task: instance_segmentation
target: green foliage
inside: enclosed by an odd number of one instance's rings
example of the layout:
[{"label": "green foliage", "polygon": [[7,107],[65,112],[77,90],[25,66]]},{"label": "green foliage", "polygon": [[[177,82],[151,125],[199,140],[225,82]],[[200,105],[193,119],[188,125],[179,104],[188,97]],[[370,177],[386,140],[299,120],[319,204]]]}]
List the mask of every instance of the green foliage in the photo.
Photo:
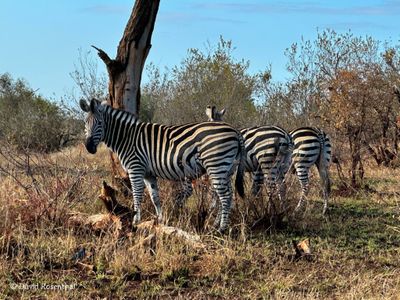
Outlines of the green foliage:
[{"label": "green foliage", "polygon": [[[373,157],[378,165],[398,166],[398,141],[400,134],[399,118],[400,108],[392,87],[400,84],[400,45],[380,41],[368,36],[356,36],[350,31],[341,34],[329,29],[318,32],[315,40],[303,40],[290,46],[285,53],[288,59],[287,68],[290,75],[286,82],[273,82],[271,67],[267,66],[265,70],[254,74],[249,73],[249,61],[235,58],[232,42],[221,38],[215,46],[209,45],[205,50],[189,49],[186,57],[177,65],[163,72],[153,65],[148,67],[150,81],[143,86],[142,93],[140,115],[141,120],[166,124],[179,124],[206,120],[205,110],[208,105],[214,105],[219,109],[226,108],[225,121],[238,128],[260,125],[277,125],[289,130],[302,126],[321,126],[331,137],[334,147],[334,154],[339,161],[352,160],[348,170],[353,187],[362,187],[363,167],[362,161],[366,157]],[[84,95],[105,95],[104,77],[98,78],[96,65],[81,54],[80,65],[81,71],[75,72],[72,76]]]},{"label": "green foliage", "polygon": [[292,76],[287,84],[288,93],[292,93],[292,106],[295,112],[306,125],[321,126],[334,137],[333,141],[336,149],[333,153],[341,160],[350,159],[349,171],[353,188],[362,186],[364,171],[363,161],[366,156],[372,156],[377,164],[391,165],[398,156],[398,139],[400,133],[397,121],[400,110],[392,88],[400,79],[399,73],[400,65],[399,47],[385,44],[368,36],[359,37],[353,35],[350,31],[345,33],[338,33],[332,30],[326,30],[319,33],[314,41],[302,41],[298,44],[294,44],[285,52],[289,60],[287,68]]},{"label": "green foliage", "polygon": [[215,105],[219,107],[225,107],[229,113],[226,118],[227,122],[240,127],[252,124],[257,113],[254,101],[254,94],[257,83],[257,77],[248,73],[249,61],[235,60],[232,55],[234,49],[230,41],[226,41],[221,38],[215,49],[210,48],[205,52],[195,49],[190,49],[186,58],[177,66],[163,74],[152,65],[149,70],[152,80],[144,88],[142,102],[142,119],[174,124],[206,121],[205,110],[207,105]]},{"label": "green foliage", "polygon": [[364,173],[362,161],[365,155],[373,157],[378,165],[382,164],[395,166],[398,155],[398,139],[400,135],[399,119],[400,109],[392,88],[400,83],[400,46],[383,43],[368,36],[355,36],[351,32],[339,33],[329,29],[318,33],[316,40],[302,40],[288,48],[285,53],[288,59],[287,69],[291,75],[287,82],[273,82],[271,68],[256,74],[249,74],[249,61],[235,59],[233,55],[234,48],[231,42],[221,38],[217,45],[206,50],[190,49],[186,58],[178,65],[163,73],[151,64],[149,69],[151,81],[144,87],[141,108],[141,120],[172,124],[206,121],[205,108],[209,105],[214,105],[219,109],[226,108],[225,121],[239,128],[247,126],[264,125],[277,125],[289,130],[302,126],[316,126],[324,128],[332,137],[335,156],[340,160],[352,160],[349,171],[352,187],[361,187]]},{"label": "green foliage", "polygon": [[9,74],[4,74],[0,76],[0,138],[15,145],[20,149],[28,149],[47,152],[56,150],[67,143],[71,137],[71,132],[76,126],[73,119],[69,119],[65,112],[57,105],[38,95],[30,88],[26,82],[20,79],[14,81]]}]

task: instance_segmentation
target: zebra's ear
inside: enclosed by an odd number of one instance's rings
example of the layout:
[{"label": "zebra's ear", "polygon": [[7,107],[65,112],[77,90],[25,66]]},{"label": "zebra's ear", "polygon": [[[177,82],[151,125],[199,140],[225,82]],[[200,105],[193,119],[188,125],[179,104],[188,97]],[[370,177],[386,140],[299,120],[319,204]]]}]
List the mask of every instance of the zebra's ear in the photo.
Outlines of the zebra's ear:
[{"label": "zebra's ear", "polygon": [[221,117],[225,114],[226,110],[224,107],[219,113],[219,114]]},{"label": "zebra's ear", "polygon": [[213,119],[213,108],[215,108],[209,105],[206,107],[206,114],[209,120],[209,121]]},{"label": "zebra's ear", "polygon": [[81,111],[88,112],[90,111],[90,108],[86,100],[82,99],[80,99],[79,104],[80,104],[80,108],[83,110]]},{"label": "zebra's ear", "polygon": [[101,105],[101,102],[98,100],[94,98],[92,98],[90,102],[90,111],[93,113],[98,110],[98,106]]}]

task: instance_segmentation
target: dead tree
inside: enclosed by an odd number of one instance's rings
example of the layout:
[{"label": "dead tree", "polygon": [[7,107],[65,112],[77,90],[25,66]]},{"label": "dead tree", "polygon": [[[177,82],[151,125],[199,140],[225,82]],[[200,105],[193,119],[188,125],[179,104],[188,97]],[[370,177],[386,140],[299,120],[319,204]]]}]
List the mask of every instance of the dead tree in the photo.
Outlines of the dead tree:
[{"label": "dead tree", "polygon": [[[146,59],[151,47],[151,38],[159,6],[159,0],[136,0],[131,15],[125,28],[124,33],[117,49],[117,55],[115,59],[111,59],[107,53],[101,49],[93,46],[98,52],[99,56],[106,65],[109,77],[109,98],[108,100],[112,107],[122,109],[130,112],[137,116],[139,115],[140,101],[140,86],[142,73]],[[111,155],[114,175],[116,175],[117,171],[116,163],[117,159]]]}]

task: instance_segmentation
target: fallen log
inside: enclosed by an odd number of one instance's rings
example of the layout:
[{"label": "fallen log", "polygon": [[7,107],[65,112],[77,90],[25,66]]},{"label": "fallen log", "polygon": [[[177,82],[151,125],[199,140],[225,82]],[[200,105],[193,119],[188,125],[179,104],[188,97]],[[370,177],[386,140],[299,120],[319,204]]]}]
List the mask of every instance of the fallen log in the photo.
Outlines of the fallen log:
[{"label": "fallen log", "polygon": [[178,228],[161,224],[156,220],[145,221],[137,225],[132,225],[132,221],[135,214],[133,210],[119,203],[116,198],[117,192],[103,180],[101,191],[99,198],[107,209],[107,213],[103,214],[88,215],[81,213],[72,213],[68,220],[68,225],[85,229],[96,232],[107,231],[113,231],[118,237],[131,236],[140,237],[140,242],[135,246],[141,246],[153,248],[156,240],[166,236],[179,238],[185,243],[195,248],[203,248],[205,247],[198,235],[192,234]]},{"label": "fallen log", "polygon": [[157,238],[162,238],[166,236],[171,237],[175,237],[180,239],[191,246],[195,248],[204,248],[205,246],[201,241],[201,239],[199,235],[189,233],[176,227],[163,225],[158,223],[157,220],[146,221],[141,223],[136,226],[136,234],[141,236],[146,237],[153,235]]},{"label": "fallen log", "polygon": [[117,232],[121,231],[122,227],[121,221],[119,217],[111,214],[100,214],[90,215],[78,212],[73,212],[68,219],[67,225],[70,227],[77,227],[83,229],[85,229],[96,232],[105,231],[115,230]]}]

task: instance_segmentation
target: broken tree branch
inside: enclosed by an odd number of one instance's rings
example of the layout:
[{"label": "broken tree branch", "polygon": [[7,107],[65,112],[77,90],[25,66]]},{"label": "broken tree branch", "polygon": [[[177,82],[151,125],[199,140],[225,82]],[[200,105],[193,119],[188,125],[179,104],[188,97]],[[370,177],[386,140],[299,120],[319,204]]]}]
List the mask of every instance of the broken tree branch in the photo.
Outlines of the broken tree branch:
[{"label": "broken tree branch", "polygon": [[123,67],[119,61],[111,59],[106,52],[99,48],[93,45],[90,46],[92,47],[98,51],[98,55],[100,59],[104,62],[106,66],[110,77],[114,75],[112,74],[121,73],[119,72],[123,71]]},{"label": "broken tree branch", "polygon": [[[135,226],[132,226],[132,222],[135,212],[131,209],[119,203],[116,196],[117,194],[116,190],[103,181],[101,192],[99,197],[105,206],[108,212],[107,214],[88,215],[80,213],[74,213],[69,219],[68,225],[83,228],[96,232],[114,230],[115,234],[119,237],[130,235],[134,232],[135,236],[139,236],[142,240],[161,239],[166,236],[171,237],[176,237],[180,239],[185,243],[195,248],[203,248],[205,247],[198,235],[192,234],[178,228],[161,224],[154,220],[143,222]],[[143,246],[141,242],[139,244]]]}]

